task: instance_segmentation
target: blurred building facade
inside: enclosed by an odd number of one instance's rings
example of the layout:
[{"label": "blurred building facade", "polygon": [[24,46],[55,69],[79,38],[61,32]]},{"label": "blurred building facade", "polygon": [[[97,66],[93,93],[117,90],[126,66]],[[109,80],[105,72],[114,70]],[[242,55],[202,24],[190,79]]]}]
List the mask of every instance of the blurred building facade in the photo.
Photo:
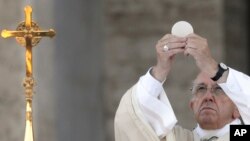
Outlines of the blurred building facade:
[{"label": "blurred building facade", "polygon": [[[34,125],[36,141],[77,141],[81,140],[102,141],[114,141],[114,130],[113,126],[115,112],[122,96],[150,67],[156,63],[156,57],[154,47],[156,43],[165,33],[169,33],[173,24],[180,20],[186,20],[193,25],[195,33],[207,38],[213,55],[219,62],[223,62],[250,75],[248,56],[250,52],[248,48],[249,40],[248,16],[249,2],[242,0],[237,1],[231,0],[177,0],[90,0],[47,0],[26,2],[5,0],[0,0],[0,29],[15,29],[18,23],[24,19],[23,7],[29,2],[33,7],[33,17],[42,29],[54,28],[58,35],[53,39],[42,39],[41,43],[34,49],[34,76],[37,83],[34,99]],[[13,39],[6,39],[0,38],[0,110],[0,141],[23,141],[25,108],[23,89],[21,84],[24,77],[24,48],[19,46]],[[188,100],[190,96],[189,88],[198,71],[192,58],[178,55],[170,75],[164,86],[171,101],[180,125],[192,129],[196,124],[188,107]]]}]

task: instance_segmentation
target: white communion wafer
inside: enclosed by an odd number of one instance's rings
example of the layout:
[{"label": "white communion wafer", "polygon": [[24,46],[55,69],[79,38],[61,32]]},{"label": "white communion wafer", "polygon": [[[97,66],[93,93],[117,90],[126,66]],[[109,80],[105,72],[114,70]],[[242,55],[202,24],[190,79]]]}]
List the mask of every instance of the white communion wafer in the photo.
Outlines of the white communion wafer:
[{"label": "white communion wafer", "polygon": [[176,36],[183,37],[187,36],[187,35],[192,33],[194,32],[193,29],[192,25],[189,23],[185,21],[178,21],[180,22],[176,22],[173,26],[171,32],[172,34]]}]

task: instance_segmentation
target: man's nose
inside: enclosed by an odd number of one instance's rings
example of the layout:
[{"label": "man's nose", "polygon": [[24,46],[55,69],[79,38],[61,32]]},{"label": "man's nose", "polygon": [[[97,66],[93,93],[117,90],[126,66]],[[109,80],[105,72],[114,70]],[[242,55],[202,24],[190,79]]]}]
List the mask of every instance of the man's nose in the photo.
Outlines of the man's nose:
[{"label": "man's nose", "polygon": [[211,91],[211,89],[207,89],[206,94],[205,92],[204,99],[207,101],[214,101],[214,95]]}]

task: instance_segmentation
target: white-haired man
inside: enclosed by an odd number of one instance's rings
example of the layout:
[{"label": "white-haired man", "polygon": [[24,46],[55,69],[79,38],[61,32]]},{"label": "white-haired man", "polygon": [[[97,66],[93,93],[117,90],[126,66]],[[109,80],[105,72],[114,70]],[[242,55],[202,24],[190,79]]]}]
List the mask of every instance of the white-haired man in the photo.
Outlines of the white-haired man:
[{"label": "white-haired man", "polygon": [[[195,34],[190,34],[185,37],[177,37],[171,34],[167,34],[160,39],[156,45],[157,59],[157,64],[154,66],[143,76],[139,80],[133,87],[129,89],[123,97],[116,113],[115,122],[115,137],[116,141],[202,141],[200,140],[210,141],[214,140],[221,141],[229,141],[229,124],[250,124],[250,77],[240,72],[228,67],[222,63],[218,63],[211,55],[208,45],[207,40]],[[169,74],[175,55],[180,53],[192,56],[196,62],[196,64],[200,71],[193,84],[192,93],[193,95],[190,101],[190,107],[198,124],[194,130],[188,130],[176,125],[177,120],[166,94],[163,89],[162,85]]]}]

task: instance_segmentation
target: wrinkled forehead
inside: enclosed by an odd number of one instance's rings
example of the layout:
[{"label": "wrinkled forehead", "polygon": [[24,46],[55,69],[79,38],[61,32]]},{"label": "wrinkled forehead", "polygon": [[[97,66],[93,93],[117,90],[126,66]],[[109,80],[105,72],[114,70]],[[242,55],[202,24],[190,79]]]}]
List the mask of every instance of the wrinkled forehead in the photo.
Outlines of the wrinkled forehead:
[{"label": "wrinkled forehead", "polygon": [[195,80],[194,79],[194,84],[204,84],[210,86],[211,86],[218,84],[212,80],[206,73],[200,72],[197,76]]}]

